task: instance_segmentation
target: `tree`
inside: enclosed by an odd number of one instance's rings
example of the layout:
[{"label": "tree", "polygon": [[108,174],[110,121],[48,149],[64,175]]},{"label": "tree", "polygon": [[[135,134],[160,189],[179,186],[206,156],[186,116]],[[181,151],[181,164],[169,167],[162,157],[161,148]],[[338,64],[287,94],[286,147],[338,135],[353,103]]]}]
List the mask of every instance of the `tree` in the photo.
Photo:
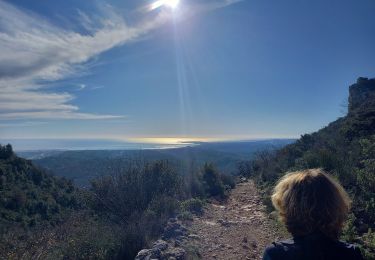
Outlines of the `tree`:
[{"label": "tree", "polygon": [[7,146],[1,146],[0,144],[0,159],[8,159],[14,155],[12,147],[10,144],[5,145]]},{"label": "tree", "polygon": [[221,198],[225,197],[224,196],[224,186],[222,182],[219,174],[212,164],[210,164],[206,163],[203,168],[203,172],[202,177],[205,189],[207,195],[212,196],[217,196]]}]

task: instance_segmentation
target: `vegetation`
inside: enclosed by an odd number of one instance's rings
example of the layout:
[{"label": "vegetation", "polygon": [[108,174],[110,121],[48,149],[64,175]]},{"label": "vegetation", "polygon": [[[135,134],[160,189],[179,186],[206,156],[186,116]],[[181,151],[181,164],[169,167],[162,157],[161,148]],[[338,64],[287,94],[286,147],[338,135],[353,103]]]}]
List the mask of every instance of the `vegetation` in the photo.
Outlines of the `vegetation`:
[{"label": "vegetation", "polygon": [[146,162],[142,160],[134,160],[126,165],[113,162],[111,174],[98,177],[92,180],[90,188],[85,190],[76,188],[71,181],[50,175],[35,167],[31,162],[16,156],[13,152],[11,145],[0,146],[0,190],[1,194],[0,209],[0,258],[35,258],[39,257],[53,259],[133,259],[139,250],[149,246],[150,242],[160,236],[168,219],[177,215],[183,219],[190,219],[193,214],[203,214],[204,200],[213,196],[217,199],[225,199],[226,190],[234,186],[234,182],[230,177],[221,175],[212,164],[206,164],[200,169],[193,168],[190,174],[182,175],[167,161]]},{"label": "vegetation", "polygon": [[114,223],[119,235],[117,239],[120,241],[121,247],[119,248],[117,257],[123,259],[132,259],[139,250],[147,246],[149,242],[160,234],[168,218],[176,213],[178,209],[178,200],[180,197],[180,191],[182,186],[181,177],[174,172],[167,162],[161,161],[153,163],[147,163],[143,165],[134,165],[122,170],[115,175],[109,176],[104,176],[94,180],[89,194],[89,206],[102,217]]},{"label": "vegetation", "polygon": [[224,186],[218,172],[214,169],[213,165],[209,164],[205,164],[201,178],[202,178],[204,187],[205,193],[213,197],[224,198]]},{"label": "vegetation", "polygon": [[192,198],[187,200],[186,200],[181,203],[181,212],[183,213],[187,212],[192,214],[201,215],[203,214],[204,201],[198,198]]},{"label": "vegetation", "polygon": [[35,167],[31,162],[20,158],[14,155],[11,145],[0,146],[0,231],[4,232],[8,227],[7,223],[16,223],[21,226],[34,226],[41,222],[44,225],[57,225],[61,220],[62,216],[71,210],[79,207],[77,192],[72,182],[63,178],[56,178]]},{"label": "vegetation", "polygon": [[112,150],[82,151],[26,152],[20,153],[21,157],[33,158],[33,162],[37,165],[46,169],[52,170],[55,175],[71,179],[79,187],[90,187],[90,180],[99,176],[114,174],[118,173],[118,168],[125,168],[142,158],[142,160],[147,161],[168,160],[169,165],[175,168],[180,174],[184,175],[191,170],[191,165],[202,166],[206,162],[212,162],[219,171],[228,175],[231,175],[236,172],[238,162],[253,156],[257,151],[264,150],[273,150],[284,146],[292,142],[292,140],[279,140],[264,140],[244,142],[230,142],[204,143],[194,146],[175,149],[156,149],[137,151],[139,150]]},{"label": "vegetation", "polygon": [[240,163],[239,171],[243,175],[253,177],[265,192],[266,204],[271,208],[269,194],[276,181],[286,172],[310,168],[322,168],[337,178],[349,192],[353,200],[353,213],[350,217],[344,232],[344,238],[361,244],[364,253],[370,260],[375,257],[375,248],[373,231],[375,227],[375,79],[370,80],[363,78],[358,78],[357,84],[350,86],[349,109],[347,116],[341,118],[330,124],[316,133],[303,135],[298,141],[277,151],[259,153],[255,160]]}]

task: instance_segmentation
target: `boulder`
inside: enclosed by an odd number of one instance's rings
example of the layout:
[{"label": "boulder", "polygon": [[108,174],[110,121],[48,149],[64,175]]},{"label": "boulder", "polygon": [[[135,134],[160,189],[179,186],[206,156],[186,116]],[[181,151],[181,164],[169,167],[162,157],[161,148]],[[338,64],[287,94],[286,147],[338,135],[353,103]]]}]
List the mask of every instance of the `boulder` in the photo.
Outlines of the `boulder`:
[{"label": "boulder", "polygon": [[[185,227],[175,219],[170,219],[165,227],[164,232],[162,238],[153,243],[152,249],[144,249],[140,251],[137,255],[135,259],[138,260],[157,260],[155,259],[164,260],[181,260],[185,259],[186,251],[181,247],[183,243],[184,239],[186,239],[188,235],[188,231],[186,227]],[[191,238],[199,239],[199,236],[195,235],[191,235],[190,239]]]},{"label": "boulder", "polygon": [[144,249],[140,251],[139,251],[136,257],[135,256],[135,260],[149,260],[151,259],[152,251],[151,249]]},{"label": "boulder", "polygon": [[163,259],[171,259],[181,260],[185,259],[186,253],[187,252],[183,249],[178,247],[174,248],[170,248],[166,253],[164,256],[165,258]]},{"label": "boulder", "polygon": [[193,239],[199,240],[201,238],[197,235],[195,234],[192,234],[188,235],[188,238]]},{"label": "boulder", "polygon": [[179,223],[175,222],[169,222],[166,227],[164,231],[163,238],[165,239],[169,239],[174,238],[176,239],[180,237],[188,235],[187,234],[187,229]]},{"label": "boulder", "polygon": [[153,249],[158,249],[156,250],[162,251],[166,250],[168,247],[168,243],[165,241],[161,239],[157,240],[153,245]]}]

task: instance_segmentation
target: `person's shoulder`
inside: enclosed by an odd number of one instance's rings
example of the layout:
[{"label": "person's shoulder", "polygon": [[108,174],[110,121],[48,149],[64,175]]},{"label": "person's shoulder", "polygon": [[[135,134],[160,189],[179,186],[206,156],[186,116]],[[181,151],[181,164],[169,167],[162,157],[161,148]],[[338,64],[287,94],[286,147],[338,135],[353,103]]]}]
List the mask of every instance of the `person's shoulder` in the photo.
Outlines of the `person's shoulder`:
[{"label": "person's shoulder", "polygon": [[[274,242],[264,250],[263,260],[273,260],[296,259],[316,259],[317,255],[315,258],[311,255],[306,255],[305,249],[301,248],[301,245],[297,243],[292,239]],[[331,259],[350,260],[363,260],[362,254],[357,246],[345,242],[339,241],[332,241],[328,243],[323,243],[325,248],[321,253],[323,253]],[[318,252],[314,252],[316,253],[321,254]]]},{"label": "person's shoulder", "polygon": [[277,241],[279,242],[274,242],[265,249],[263,257],[263,260],[272,260],[283,259],[283,258],[288,251],[294,246],[294,241],[291,239],[287,239],[289,240]]},{"label": "person's shoulder", "polygon": [[336,245],[342,253],[342,255],[346,257],[345,259],[352,259],[359,260],[363,259],[361,252],[358,246],[345,242],[341,241],[337,241],[336,244]]}]

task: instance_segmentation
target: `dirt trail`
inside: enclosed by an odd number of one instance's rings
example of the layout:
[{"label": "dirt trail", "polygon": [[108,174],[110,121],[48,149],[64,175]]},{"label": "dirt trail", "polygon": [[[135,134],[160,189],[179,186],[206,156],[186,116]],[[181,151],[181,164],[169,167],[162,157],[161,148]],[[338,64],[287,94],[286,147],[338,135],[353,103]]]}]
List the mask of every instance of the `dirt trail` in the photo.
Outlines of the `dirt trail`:
[{"label": "dirt trail", "polygon": [[238,184],[231,193],[228,200],[222,204],[209,204],[203,216],[194,218],[194,219],[189,229],[192,234],[190,238],[195,240],[194,243],[198,249],[203,259],[261,259],[264,248],[273,241],[280,239],[278,232],[273,223],[269,220],[264,212],[264,208],[257,190],[253,182],[246,182]]}]

